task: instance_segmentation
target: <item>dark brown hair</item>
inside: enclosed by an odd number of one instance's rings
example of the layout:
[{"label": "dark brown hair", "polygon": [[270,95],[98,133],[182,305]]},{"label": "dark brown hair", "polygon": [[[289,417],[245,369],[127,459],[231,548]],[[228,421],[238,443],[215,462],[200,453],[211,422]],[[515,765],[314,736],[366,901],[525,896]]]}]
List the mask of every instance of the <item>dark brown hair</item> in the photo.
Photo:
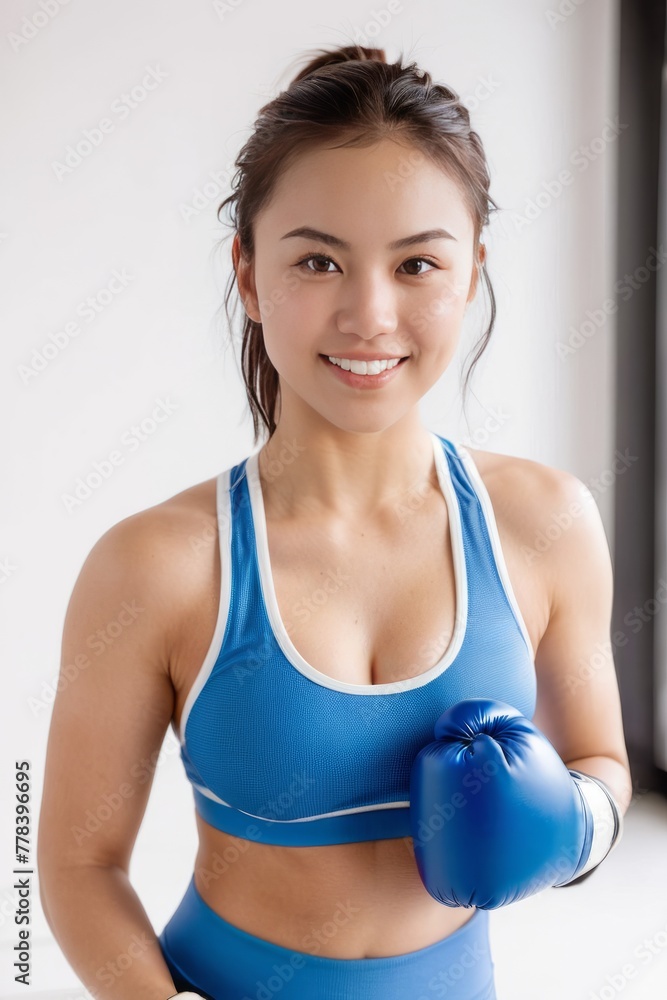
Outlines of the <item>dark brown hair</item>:
[{"label": "dark brown hair", "polygon": [[[488,223],[490,212],[499,208],[488,193],[490,179],[481,139],[471,127],[469,112],[455,91],[441,84],[434,84],[429,73],[420,69],[415,62],[403,66],[403,55],[396,62],[387,63],[384,50],[367,48],[355,44],[330,50],[318,49],[317,54],[274,99],[261,107],[251,135],[234,161],[233,191],[218,207],[217,216],[228,205],[233,233],[238,233],[241,253],[250,262],[254,252],[253,223],[259,211],[268,203],[279,177],[299,155],[319,146],[370,146],[386,136],[406,143],[428,156],[458,182],[474,224],[474,246],[476,251],[483,226]],[[244,315],[241,355],[242,370],[257,444],[262,420],[271,438],[276,426],[274,417],[279,394],[279,377],[265,350],[262,325]],[[488,344],[495,320],[495,298],[485,262],[480,265],[491,303],[491,318],[465,379],[464,394],[474,367]],[[233,268],[223,302],[231,330],[228,303],[237,277]]]}]

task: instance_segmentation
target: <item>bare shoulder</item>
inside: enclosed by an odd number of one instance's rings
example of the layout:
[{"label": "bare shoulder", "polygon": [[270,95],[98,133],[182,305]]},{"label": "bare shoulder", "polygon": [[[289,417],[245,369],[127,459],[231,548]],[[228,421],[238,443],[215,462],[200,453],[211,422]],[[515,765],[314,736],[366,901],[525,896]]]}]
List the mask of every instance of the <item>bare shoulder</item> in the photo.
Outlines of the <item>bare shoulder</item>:
[{"label": "bare shoulder", "polygon": [[128,516],[111,527],[99,541],[107,541],[107,547],[118,546],[129,556],[136,548],[170,578],[176,570],[180,573],[189,566],[195,570],[198,561],[192,559],[192,554],[206,548],[211,550],[216,540],[216,479],[212,478],[190,487],[150,507]]},{"label": "bare shoulder", "polygon": [[149,597],[153,616],[161,634],[165,637],[165,658],[170,644],[180,636],[180,626],[201,595],[210,591],[217,570],[216,561],[218,546],[216,502],[216,478],[192,486],[150,507],[128,516],[110,527],[94,545],[84,565],[81,575],[90,580],[103,578],[106,585],[117,576],[119,586]]},{"label": "bare shoulder", "polygon": [[527,541],[534,537],[534,532],[544,528],[555,503],[566,502],[570,500],[590,498],[590,493],[585,485],[573,474],[568,471],[526,458],[480,450],[466,445],[466,450],[471,456],[488,491],[496,513],[500,513],[520,534],[528,532]]},{"label": "bare shoulder", "polygon": [[565,586],[573,563],[573,552],[580,543],[582,534],[594,534],[600,543],[599,515],[591,493],[582,481],[568,471],[530,459],[472,448],[465,445],[466,450],[475,464],[491,501],[510,575],[524,612],[536,648],[547,627],[554,608],[556,593]]}]

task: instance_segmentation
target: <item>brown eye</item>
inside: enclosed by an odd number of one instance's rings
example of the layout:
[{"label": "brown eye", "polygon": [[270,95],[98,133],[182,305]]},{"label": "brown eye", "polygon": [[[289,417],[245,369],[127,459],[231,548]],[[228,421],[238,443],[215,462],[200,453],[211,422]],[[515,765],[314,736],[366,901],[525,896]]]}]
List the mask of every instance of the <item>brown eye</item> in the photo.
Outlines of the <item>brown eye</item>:
[{"label": "brown eye", "polygon": [[[434,264],[426,258],[418,257],[416,258],[412,258],[404,263],[402,266],[410,265],[420,263],[425,263],[429,264],[434,269]],[[419,276],[429,272],[421,270],[423,271],[413,272],[412,271],[411,276]]]},{"label": "brown eye", "polygon": [[317,273],[321,274],[332,273],[331,271],[314,269],[306,266],[312,259],[326,264],[331,263],[335,263],[331,258],[325,255],[317,254],[311,254],[297,262],[296,266],[301,267],[305,270],[311,273]]}]

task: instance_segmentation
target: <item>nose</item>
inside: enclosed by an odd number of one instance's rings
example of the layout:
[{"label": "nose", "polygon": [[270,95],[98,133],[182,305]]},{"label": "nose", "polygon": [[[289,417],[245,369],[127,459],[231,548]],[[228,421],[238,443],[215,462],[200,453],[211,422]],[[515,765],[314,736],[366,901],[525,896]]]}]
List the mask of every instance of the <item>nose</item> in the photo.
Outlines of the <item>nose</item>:
[{"label": "nose", "polygon": [[379,336],[395,334],[400,324],[396,289],[391,287],[391,282],[377,272],[368,272],[349,279],[341,290],[337,312],[337,323],[339,332],[353,334],[365,340],[371,340]]}]

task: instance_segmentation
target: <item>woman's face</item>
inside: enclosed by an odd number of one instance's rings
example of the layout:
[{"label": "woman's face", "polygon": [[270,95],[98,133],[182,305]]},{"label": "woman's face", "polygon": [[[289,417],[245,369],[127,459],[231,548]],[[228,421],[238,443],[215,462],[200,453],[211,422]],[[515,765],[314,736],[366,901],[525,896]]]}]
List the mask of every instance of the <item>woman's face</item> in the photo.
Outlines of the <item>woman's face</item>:
[{"label": "woman's face", "polygon": [[[455,354],[465,309],[476,290],[478,268],[474,267],[473,224],[457,184],[418,150],[384,139],[371,148],[319,149],[302,155],[282,174],[269,204],[258,215],[254,227],[255,259],[239,269],[238,236],[234,242],[234,261],[247,315],[262,324],[266,351],[280,378],[281,419],[310,420],[319,418],[348,431],[378,431],[414,411],[423,395],[435,384]],[[327,358],[352,359],[362,356],[367,359],[387,357],[408,358],[381,376],[350,376]],[[292,233],[305,227],[322,235]]]}]

